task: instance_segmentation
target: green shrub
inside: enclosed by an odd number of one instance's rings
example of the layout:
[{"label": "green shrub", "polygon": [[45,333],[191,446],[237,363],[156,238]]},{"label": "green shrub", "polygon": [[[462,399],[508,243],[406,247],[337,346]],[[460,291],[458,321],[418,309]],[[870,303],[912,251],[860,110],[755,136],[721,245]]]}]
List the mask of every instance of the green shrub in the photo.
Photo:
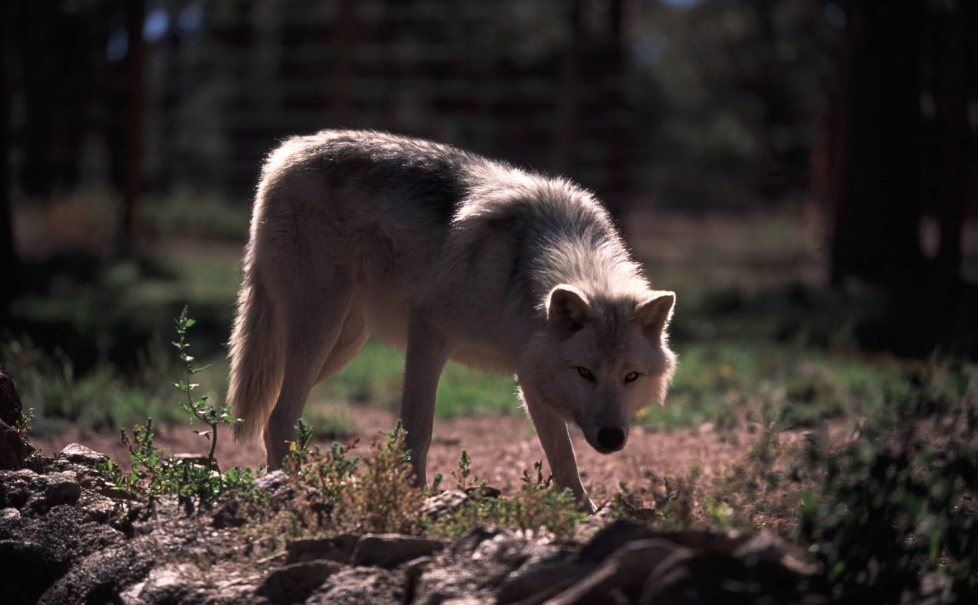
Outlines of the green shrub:
[{"label": "green shrub", "polygon": [[871,594],[897,600],[902,591],[916,587],[924,572],[943,571],[954,577],[960,594],[973,594],[978,588],[978,495],[978,412],[970,388],[970,379],[961,368],[936,365],[908,375],[905,394],[859,425],[858,437],[833,450],[825,447],[823,441],[810,440],[806,456],[809,470],[820,482],[806,496],[801,507],[797,536],[824,566],[825,580],[848,595]]}]

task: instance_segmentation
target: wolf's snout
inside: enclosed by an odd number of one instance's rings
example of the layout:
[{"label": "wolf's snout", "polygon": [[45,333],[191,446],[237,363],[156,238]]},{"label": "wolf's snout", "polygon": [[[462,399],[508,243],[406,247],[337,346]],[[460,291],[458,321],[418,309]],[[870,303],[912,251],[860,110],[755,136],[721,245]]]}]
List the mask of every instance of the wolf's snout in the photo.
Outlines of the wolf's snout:
[{"label": "wolf's snout", "polygon": [[604,450],[611,452],[620,450],[624,446],[626,437],[624,431],[619,428],[603,428],[599,430],[597,437],[598,445]]}]

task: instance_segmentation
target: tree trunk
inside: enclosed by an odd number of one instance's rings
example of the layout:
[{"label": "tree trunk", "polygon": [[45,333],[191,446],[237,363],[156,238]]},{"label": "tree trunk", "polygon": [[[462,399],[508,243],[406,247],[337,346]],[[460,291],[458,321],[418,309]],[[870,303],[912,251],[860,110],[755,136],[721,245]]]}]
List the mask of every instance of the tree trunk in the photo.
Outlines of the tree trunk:
[{"label": "tree trunk", "polygon": [[920,95],[923,10],[920,3],[908,1],[882,3],[853,1],[848,5],[847,56],[842,111],[840,157],[833,162],[833,169],[838,171],[832,211],[831,278],[834,283],[853,277],[896,289],[920,275],[922,258],[919,241],[919,223],[921,211]]},{"label": "tree trunk", "polygon": [[128,64],[129,88],[128,92],[126,145],[127,155],[125,162],[125,177],[123,192],[122,249],[127,253],[134,249],[135,208],[142,189],[142,148],[145,94],[145,44],[143,36],[143,25],[145,21],[145,0],[127,0],[127,29],[129,44],[127,60]]},{"label": "tree trunk", "polygon": [[559,121],[556,139],[555,160],[555,168],[558,173],[571,177],[576,173],[579,155],[580,133],[581,93],[580,89],[581,51],[584,35],[583,29],[582,0],[570,0],[570,6],[568,23],[570,34],[567,48],[565,53],[557,102],[558,116]]},{"label": "tree trunk", "polygon": [[[17,290],[17,270],[18,262],[15,251],[13,237],[12,210],[10,197],[11,183],[9,165],[9,154],[11,145],[10,100],[13,93],[13,85],[8,62],[8,54],[6,44],[0,42],[0,82],[4,88],[0,97],[0,327],[6,324],[12,300]],[[9,32],[3,31],[0,40],[9,40]],[[7,6],[2,12],[5,17],[9,17],[11,12]],[[10,19],[4,18],[3,23],[10,23]]]},{"label": "tree trunk", "polygon": [[938,111],[939,116],[941,180],[938,210],[940,237],[937,258],[937,275],[943,288],[954,288],[961,278],[962,258],[962,230],[966,210],[971,137],[968,116],[968,102],[972,92],[973,60],[972,29],[976,24],[975,0],[958,0],[956,10],[946,13],[946,34],[940,41],[940,83]]},{"label": "tree trunk", "polygon": [[627,135],[630,130],[628,120],[628,110],[625,92],[625,46],[623,32],[625,5],[624,0],[612,0],[608,12],[608,28],[609,50],[605,79],[609,83],[607,104],[604,108],[605,114],[603,121],[605,125],[604,140],[608,178],[605,190],[607,195],[603,201],[616,221],[620,220],[622,212],[621,198],[628,189]]}]

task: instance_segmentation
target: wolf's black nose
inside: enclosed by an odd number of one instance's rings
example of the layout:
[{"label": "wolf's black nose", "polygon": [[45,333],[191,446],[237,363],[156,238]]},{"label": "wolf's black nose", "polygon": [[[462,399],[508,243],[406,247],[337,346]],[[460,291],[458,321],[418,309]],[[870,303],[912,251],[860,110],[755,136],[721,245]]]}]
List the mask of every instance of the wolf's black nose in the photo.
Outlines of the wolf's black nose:
[{"label": "wolf's black nose", "polygon": [[615,451],[619,450],[623,447],[625,440],[625,434],[623,430],[618,428],[603,428],[598,431],[597,440],[601,448],[611,451]]}]

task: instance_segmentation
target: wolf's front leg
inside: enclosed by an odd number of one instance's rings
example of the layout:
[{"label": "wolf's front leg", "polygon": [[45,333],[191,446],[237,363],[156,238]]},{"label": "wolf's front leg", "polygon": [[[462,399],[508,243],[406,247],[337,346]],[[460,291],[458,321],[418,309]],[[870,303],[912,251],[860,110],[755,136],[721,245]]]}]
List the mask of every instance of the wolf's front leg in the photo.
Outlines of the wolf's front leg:
[{"label": "wolf's front leg", "polygon": [[402,403],[400,415],[407,433],[405,443],[410,453],[418,485],[423,488],[426,484],[426,459],[432,436],[437,387],[441,373],[447,361],[449,353],[446,341],[419,312],[413,311],[410,313]]},{"label": "wolf's front leg", "polygon": [[543,404],[541,400],[523,389],[524,401],[550,466],[554,481],[558,487],[564,489],[569,488],[589,513],[594,513],[596,509],[593,503],[586,494],[580,478],[575,454],[566,423]]}]

